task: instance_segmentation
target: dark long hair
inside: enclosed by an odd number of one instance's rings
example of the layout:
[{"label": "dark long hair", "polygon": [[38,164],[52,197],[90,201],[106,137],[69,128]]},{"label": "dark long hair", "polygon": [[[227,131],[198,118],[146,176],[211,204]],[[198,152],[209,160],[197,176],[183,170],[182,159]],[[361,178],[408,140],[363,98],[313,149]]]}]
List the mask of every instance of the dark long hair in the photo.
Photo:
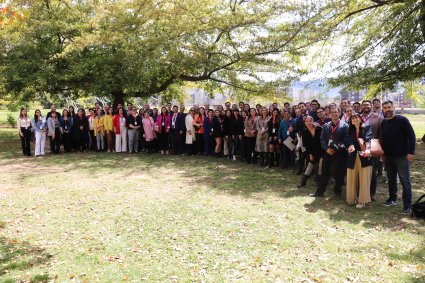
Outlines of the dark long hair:
[{"label": "dark long hair", "polygon": [[354,129],[355,131],[355,127],[352,122],[353,117],[355,117],[359,118],[360,122],[360,126],[359,127],[360,129],[364,127],[363,125],[363,121],[360,114],[359,113],[356,113],[352,114],[349,121],[350,125],[349,124],[350,129]]},{"label": "dark long hair", "polygon": [[40,117],[42,117],[41,112],[39,109],[36,109],[34,113],[34,121],[37,122],[38,118],[36,114],[38,110],[39,113],[40,111]]}]

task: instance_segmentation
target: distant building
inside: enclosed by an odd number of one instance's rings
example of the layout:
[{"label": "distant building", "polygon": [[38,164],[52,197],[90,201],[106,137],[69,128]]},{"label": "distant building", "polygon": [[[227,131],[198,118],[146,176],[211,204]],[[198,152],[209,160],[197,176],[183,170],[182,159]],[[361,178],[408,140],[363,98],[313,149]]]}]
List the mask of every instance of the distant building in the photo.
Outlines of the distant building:
[{"label": "distant building", "polygon": [[208,103],[211,107],[215,108],[219,105],[224,105],[226,101],[230,100],[229,96],[225,94],[219,93],[214,94],[214,98],[210,98],[208,94],[202,89],[199,88],[195,89],[191,89],[187,91],[188,96],[190,96],[188,98],[184,100],[184,105],[188,107],[195,105],[203,106]]}]

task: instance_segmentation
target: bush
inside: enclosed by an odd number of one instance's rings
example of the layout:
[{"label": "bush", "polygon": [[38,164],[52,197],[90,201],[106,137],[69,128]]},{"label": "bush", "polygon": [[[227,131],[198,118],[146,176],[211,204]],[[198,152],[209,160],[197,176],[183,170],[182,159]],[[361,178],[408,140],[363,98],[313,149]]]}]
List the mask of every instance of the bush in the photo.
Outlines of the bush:
[{"label": "bush", "polygon": [[15,127],[17,122],[15,117],[10,113],[7,116],[7,121],[8,125],[12,127],[13,128]]}]

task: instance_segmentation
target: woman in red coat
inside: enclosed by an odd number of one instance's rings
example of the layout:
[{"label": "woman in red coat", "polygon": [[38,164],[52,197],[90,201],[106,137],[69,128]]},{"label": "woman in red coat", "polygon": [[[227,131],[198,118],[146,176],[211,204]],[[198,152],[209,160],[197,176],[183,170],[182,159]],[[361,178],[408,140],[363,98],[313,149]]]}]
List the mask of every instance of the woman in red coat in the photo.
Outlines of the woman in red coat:
[{"label": "woman in red coat", "polygon": [[116,138],[115,149],[116,152],[126,152],[127,150],[127,134],[126,119],[125,117],[122,109],[119,109],[117,114],[114,116],[113,121],[113,127]]}]

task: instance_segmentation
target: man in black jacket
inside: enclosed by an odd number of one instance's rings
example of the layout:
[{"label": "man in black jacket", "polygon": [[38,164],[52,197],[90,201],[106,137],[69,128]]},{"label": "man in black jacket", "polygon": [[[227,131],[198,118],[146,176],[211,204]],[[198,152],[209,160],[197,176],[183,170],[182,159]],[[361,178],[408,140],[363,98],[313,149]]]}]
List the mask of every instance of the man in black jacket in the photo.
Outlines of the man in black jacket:
[{"label": "man in black jacket", "polygon": [[173,154],[177,155],[178,154],[183,154],[184,152],[184,144],[186,128],[185,127],[185,119],[184,106],[180,107],[181,112],[178,112],[178,108],[175,104],[172,109],[173,109],[173,112],[171,116],[171,126],[172,144]]},{"label": "man in black jacket", "polygon": [[386,206],[392,206],[397,204],[397,175],[399,176],[403,189],[403,207],[402,214],[411,214],[412,196],[412,191],[411,187],[409,163],[413,161],[415,152],[416,139],[414,131],[409,121],[406,117],[397,114],[396,116],[392,101],[387,100],[382,105],[385,119],[382,123],[382,138],[381,142],[385,157],[385,167],[387,171],[387,175],[389,192],[389,197],[387,201],[382,204]]}]

